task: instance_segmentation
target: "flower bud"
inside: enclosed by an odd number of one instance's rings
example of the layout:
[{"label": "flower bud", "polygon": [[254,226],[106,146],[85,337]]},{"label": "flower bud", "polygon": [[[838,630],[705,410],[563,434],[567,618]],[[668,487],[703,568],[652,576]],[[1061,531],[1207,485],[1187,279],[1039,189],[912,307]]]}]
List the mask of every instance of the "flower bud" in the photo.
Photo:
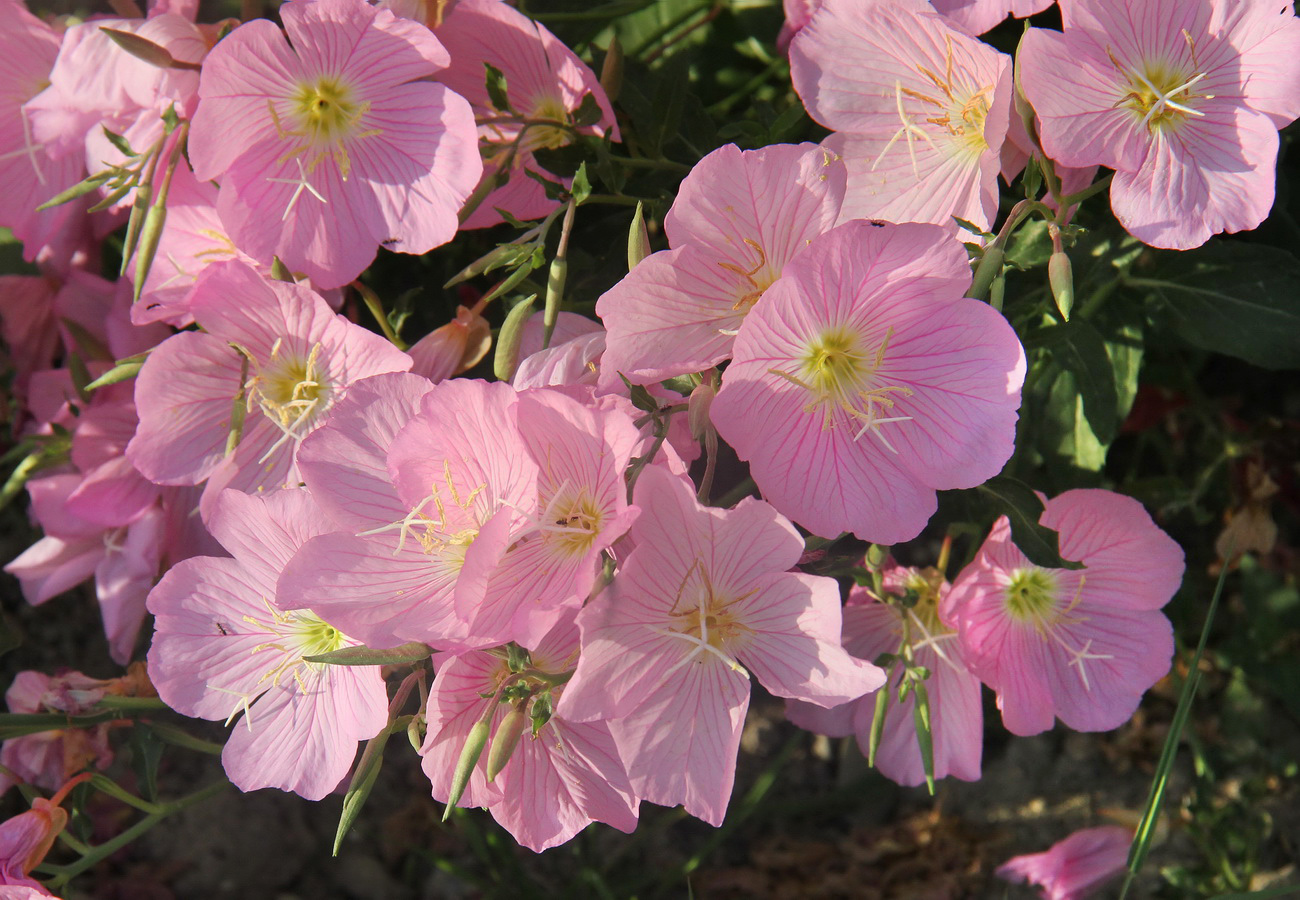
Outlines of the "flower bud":
[{"label": "flower bud", "polygon": [[408,351],[413,361],[411,372],[424,376],[436,383],[467,370],[478,363],[486,354],[491,345],[491,331],[487,319],[461,305],[453,321],[441,326],[411,346]]},{"label": "flower bud", "polygon": [[1074,299],[1074,292],[1071,263],[1067,254],[1061,250],[1051,253],[1048,264],[1049,285],[1057,306],[1064,320],[1068,323]]},{"label": "flower bud", "polygon": [[468,784],[470,777],[487,742],[490,732],[491,714],[479,719],[470,730],[454,770],[450,795],[445,809],[442,821],[447,821],[452,808],[458,804]]},{"label": "flower bud", "polygon": [[628,236],[628,268],[629,272],[643,259],[649,255],[651,251],[648,233],[644,217],[643,204],[638,202],[633,221]]},{"label": "flower bud", "polygon": [[500,723],[492,742],[487,763],[487,779],[490,784],[505,767],[517,746],[521,735],[530,722],[530,718],[524,710],[527,705],[526,700],[514,705]]}]

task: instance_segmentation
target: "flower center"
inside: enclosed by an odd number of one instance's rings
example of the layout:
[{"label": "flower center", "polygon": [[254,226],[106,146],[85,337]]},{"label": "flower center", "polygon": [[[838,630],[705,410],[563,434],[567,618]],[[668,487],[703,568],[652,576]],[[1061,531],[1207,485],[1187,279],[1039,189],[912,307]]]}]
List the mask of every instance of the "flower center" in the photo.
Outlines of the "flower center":
[{"label": "flower center", "polygon": [[[572,142],[572,135],[568,130],[557,125],[530,125],[522,143],[522,149],[529,151],[541,149],[555,149],[566,146]],[[530,119],[568,122],[568,111],[561,99],[550,95],[541,95],[533,101],[527,115]]]},{"label": "flower center", "polygon": [[249,411],[256,404],[282,434],[259,462],[263,462],[288,441],[300,442],[310,430],[311,423],[329,404],[331,390],[319,367],[321,344],[315,343],[305,358],[284,349],[283,339],[277,339],[268,360],[246,384]]},{"label": "flower center", "polygon": [[587,555],[600,533],[606,512],[587,488],[575,488],[566,482],[559,487],[542,513],[540,529],[543,539],[551,549],[560,556],[572,558]]},{"label": "flower center", "polygon": [[753,592],[739,597],[729,597],[716,592],[701,562],[698,558],[688,570],[676,594],[674,604],[669,613],[673,621],[672,627],[654,628],[657,633],[680,639],[692,645],[694,649],[665,673],[664,678],[698,657],[711,655],[719,659],[732,669],[748,677],[748,673],[734,656],[734,643],[752,632],[730,608],[739,601],[751,596]]},{"label": "flower center", "polygon": [[1140,117],[1139,127],[1146,127],[1151,133],[1180,125],[1188,116],[1203,117],[1204,113],[1196,108],[1196,101],[1213,99],[1213,95],[1195,92],[1194,88],[1208,75],[1207,71],[1194,74],[1188,68],[1171,66],[1157,61],[1144,63],[1140,68],[1126,69],[1112,57],[1112,62],[1126,78],[1128,90],[1116,103],[1115,107],[1126,106]]},{"label": "flower center", "polygon": [[1038,568],[1021,568],[1013,571],[1005,592],[1005,606],[1009,615],[1017,621],[1050,624],[1047,620],[1050,614],[1056,612],[1058,581],[1052,573]]},{"label": "flower center", "polygon": [[313,82],[300,84],[292,97],[292,107],[298,119],[302,132],[317,146],[337,143],[350,135],[354,130],[358,120],[366,108],[365,104],[357,103],[350,87],[338,79],[330,76],[320,76]]},{"label": "flower center", "polygon": [[912,395],[911,389],[905,386],[879,384],[879,373],[885,361],[888,344],[893,334],[892,326],[873,355],[869,350],[862,333],[843,326],[826,328],[809,342],[804,354],[798,358],[798,375],[774,369],[768,371],[805,389],[812,396],[804,412],[822,411],[824,429],[835,425],[835,413],[842,410],[858,429],[854,437],[855,442],[870,430],[892,452],[898,452],[879,429],[882,424],[911,420],[911,416],[881,416],[895,406],[892,394]]}]

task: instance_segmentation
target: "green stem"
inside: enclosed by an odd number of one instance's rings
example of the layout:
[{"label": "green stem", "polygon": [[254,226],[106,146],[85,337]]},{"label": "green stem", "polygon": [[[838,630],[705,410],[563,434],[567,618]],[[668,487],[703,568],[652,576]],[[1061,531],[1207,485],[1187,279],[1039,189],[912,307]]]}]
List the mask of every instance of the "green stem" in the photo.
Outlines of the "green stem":
[{"label": "green stem", "polygon": [[50,867],[54,873],[47,885],[49,889],[57,890],[67,883],[70,879],[100,862],[148,831],[168,817],[229,787],[229,782],[222,781],[210,785],[190,795],[160,806],[157,812],[147,816],[117,836],[93,848],[79,860],[64,866]]},{"label": "green stem", "polygon": [[147,711],[169,709],[159,697],[144,697],[105,695],[97,704],[100,708],[123,710],[143,710]]},{"label": "green stem", "polygon": [[1108,188],[1115,174],[1111,173],[1081,191],[1061,197],[1060,208],[1065,210]]},{"label": "green stem", "polygon": [[754,495],[757,490],[757,486],[752,477],[747,477],[717,500],[714,505],[719,508],[728,509],[746,497]]},{"label": "green stem", "polygon": [[149,727],[160,739],[175,746],[211,755],[220,755],[223,751],[223,745],[195,737],[182,729],[165,723],[150,722]]},{"label": "green stem", "polygon": [[710,115],[719,116],[727,114],[736,103],[744,99],[752,96],[754,91],[764,83],[788,61],[783,58],[779,57],[771,60],[763,70],[748,80],[736,91],[719,101],[709,106],[706,110]]},{"label": "green stem", "polygon": [[670,171],[685,174],[691,171],[690,166],[667,159],[651,159],[643,157],[627,157],[610,153],[610,160],[627,167]]},{"label": "green stem", "polygon": [[147,814],[156,814],[162,810],[160,806],[138,797],[121,787],[113,780],[102,774],[95,774],[90,780],[90,784],[97,790]]}]

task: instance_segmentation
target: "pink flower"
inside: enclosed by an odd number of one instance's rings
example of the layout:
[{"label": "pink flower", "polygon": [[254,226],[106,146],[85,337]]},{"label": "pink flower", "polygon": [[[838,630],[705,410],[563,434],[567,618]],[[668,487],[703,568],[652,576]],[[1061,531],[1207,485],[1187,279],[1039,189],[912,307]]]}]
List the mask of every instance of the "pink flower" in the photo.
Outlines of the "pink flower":
[{"label": "pink flower", "polygon": [[305,492],[288,490],[254,497],[227,490],[214,505],[209,527],[234,559],[204,557],[185,560],[168,571],[149,596],[149,608],[155,617],[155,637],[149,653],[149,674],[163,701],[184,715],[230,722],[242,711],[245,721],[228,738],[221,758],[229,779],[243,791],[274,786],[316,801],[335,789],[352,764],[358,741],[372,738],[387,722],[387,696],[378,667],[335,666],[304,661],[304,657],[332,651],[358,643],[311,612],[288,612],[274,605],[275,583],[286,562],[301,545],[330,525]]},{"label": "pink flower", "polygon": [[471,110],[462,98],[428,79],[449,63],[446,51],[425,27],[358,0],[296,0],[279,8],[291,45],[272,22],[259,19],[244,24],[219,43],[204,62],[189,147],[197,178],[222,180],[218,211],[237,247],[267,265],[276,254],[293,270],[306,272],[319,287],[334,287],[351,281],[371,262],[379,245],[403,252],[423,253],[451,239],[457,228],[457,211],[482,172]]},{"label": "pink flower", "polygon": [[1063,5],[1064,34],[1032,28],[1024,38],[1020,58],[1022,88],[1037,113],[1042,146],[1050,157],[1070,167],[1102,164],[1117,170],[1111,189],[1112,209],[1131,234],[1152,246],[1186,249],[1201,245],[1213,234],[1253,229],[1266,217],[1273,201],[1278,138],[1276,131],[1300,116],[1300,26],[1289,4],[1216,0],[1192,4],[1171,0],[1154,0],[1137,7],[1119,0],[1083,0]]},{"label": "pink flower", "polygon": [[[114,757],[107,738],[109,723],[102,723],[87,729],[55,729],[5,740],[0,748],[0,763],[22,781],[47,790],[54,791],[72,776],[91,765],[101,770],[107,768]],[[36,671],[19,671],[4,696],[9,713],[34,713],[61,712],[70,715],[83,714],[97,703],[118,682],[93,679],[79,672],[68,670],[52,677]],[[15,782],[9,775],[0,772],[0,794]]]},{"label": "pink flower", "polygon": [[1011,455],[1026,359],[1011,325],[986,304],[963,298],[970,277],[965,248],[942,227],[922,224],[891,225],[856,220],[815,239],[789,266],[741,326],[734,354],[710,413],[720,435],[746,460],[765,499],[815,534],[833,538],[848,530],[865,540],[888,544],[915,538],[937,506],[935,490],[974,487],[996,474]]},{"label": "pink flower", "polygon": [[[175,334],[151,353],[136,381],[136,401],[141,426],[127,448],[127,457],[148,479],[161,484],[195,484],[212,475],[206,494],[209,499],[223,486],[249,491],[299,482],[294,458],[298,443],[323,420],[329,407],[352,381],[369,375],[408,369],[411,359],[382,338],[334,314],[319,295],[300,285],[266,280],[241,262],[227,261],[208,267],[195,287],[189,308],[204,331]],[[227,454],[232,404],[242,390],[247,406],[240,443],[232,454]]]},{"label": "pink flower", "polygon": [[848,170],[848,185],[840,221],[863,217],[899,222],[927,222],[951,226],[954,215],[988,229],[997,210],[998,154],[1011,116],[1011,59],[952,26],[924,0],[826,0],[813,18],[797,35],[789,48],[793,83],[813,119],[837,132],[823,142],[828,149],[844,158]]},{"label": "pink flower", "polygon": [[[951,776],[971,782],[980,779],[983,727],[979,680],[968,671],[955,633],[939,619],[937,604],[949,586],[938,573],[898,568],[886,572],[885,589],[896,597],[910,591],[916,604],[908,608],[872,599],[864,587],[852,587],[843,616],[843,647],[857,658],[872,661],[884,653],[899,655],[904,641],[910,646],[914,663],[931,671],[924,683],[928,695],[935,779]],[[914,721],[915,693],[910,691],[904,701],[895,700],[903,675],[901,664],[891,668],[889,685],[881,689],[892,692],[875,761],[878,771],[899,784],[914,786],[925,783],[925,774]],[[876,701],[869,696],[829,710],[796,701],[787,701],[787,713],[792,722],[806,729],[836,737],[854,735],[864,755],[868,755]]]},{"label": "pink flower", "polygon": [[959,574],[941,609],[941,616],[957,626],[971,670],[996,691],[1005,727],[1021,736],[1049,730],[1056,716],[1075,731],[1103,731],[1117,728],[1133,714],[1144,691],[1167,673],[1173,652],[1172,626],[1160,610],[1182,582],[1183,550],[1157,527],[1137,500],[1105,490],[1070,490],[1047,502],[1040,522],[1060,532],[1060,551],[1064,558],[1084,562],[1084,570],[1051,569],[1035,566],[1011,541],[1008,519],[1000,517],[972,563]]},{"label": "pink flower", "polygon": [[[118,45],[103,28],[133,34],[160,47],[175,59],[197,67],[209,48],[199,28],[185,16],[163,12],[146,19],[100,19],[71,26],[66,32],[50,78],[50,86],[26,105],[35,137],[57,157],[70,156],[83,161],[90,174],[99,174],[129,160],[106,135],[106,130],[121,136],[136,154],[144,153],[164,139],[163,115],[172,107],[180,118],[190,118],[197,101],[198,73],[190,69],[163,67],[141,60]],[[127,209],[135,197],[130,191],[113,205],[113,209]]]},{"label": "pink flower", "polygon": [[1025,18],[1047,9],[1054,0],[931,0],[935,9],[968,33],[974,35],[982,34],[992,29],[1006,19],[1008,15],[1018,18]]},{"label": "pink flower", "polygon": [[486,806],[495,818],[521,844],[537,852],[567,841],[593,821],[601,821],[628,833],[636,827],[638,804],[607,722],[574,722],[552,712],[566,688],[553,682],[571,670],[578,651],[578,630],[571,613],[546,635],[531,654],[528,672],[514,675],[500,655],[474,651],[457,656],[438,655],[436,679],[428,697],[426,742],[421,750],[423,768],[432,784],[434,798],[445,804],[450,798],[452,775],[471,727],[486,714],[490,716],[492,743],[507,740],[503,726],[512,706],[538,723],[535,731],[527,725],[514,751],[492,783],[487,782],[487,763],[492,755],[491,744],[480,757],[459,804],[464,807]]},{"label": "pink flower", "polygon": [[557,710],[572,721],[609,720],[638,796],[661,805],[683,804],[688,812],[716,825],[722,821],[732,786],[741,728],[749,698],[749,671],[773,694],[833,707],[882,686],[885,673],[871,664],[851,658],[840,645],[840,601],[834,580],[790,572],[804,549],[799,533],[768,504],[751,498],[729,511],[703,507],[695,500],[690,482],[648,465],[636,481],[634,502],[642,511],[632,531],[634,546],[608,590],[579,613],[583,642],[578,667]]},{"label": "pink flower", "polygon": [[55,158],[50,149],[33,135],[31,118],[25,104],[45,89],[62,41],[59,33],[27,11],[21,2],[8,2],[0,19],[0,56],[6,63],[0,74],[0,226],[8,227],[24,245],[25,258],[32,261],[43,247],[53,243],[67,233],[81,230],[75,226],[88,204],[66,204],[40,213],[35,208],[77,182],[84,172],[84,159],[79,153]]},{"label": "pink flower", "polygon": [[[547,198],[541,184],[523,174],[526,169],[557,181],[533,159],[534,151],[559,149],[575,141],[571,131],[554,125],[521,125],[516,119],[570,121],[588,94],[594,99],[599,114],[595,122],[574,129],[580,134],[600,136],[611,130],[616,141],[618,134],[614,113],[596,76],[567,46],[542,25],[500,0],[457,0],[435,32],[451,56],[450,66],[438,75],[438,80],[469,101],[479,124],[478,135],[485,166],[484,179],[500,171],[508,180],[489,194],[466,219],[463,228],[482,228],[504,221],[497,209],[502,209],[522,220],[542,217],[555,208],[555,201]],[[503,72],[509,109],[496,109],[486,87],[485,62]]]},{"label": "pink flower", "polygon": [[509,385],[456,378],[434,385],[413,376],[401,379],[373,379],[341,405],[339,412],[305,448],[304,481],[348,532],[324,534],[309,542],[287,567],[278,587],[282,603],[316,611],[371,646],[390,646],[417,639],[441,648],[472,646],[467,615],[481,603],[489,577],[514,538],[528,522],[537,497],[537,465],[528,454],[518,430],[518,395]]},{"label": "pink flower", "polygon": [[775,145],[752,151],[740,151],[734,144],[721,147],[701,160],[683,182],[664,224],[672,249],[648,256],[597,302],[597,312],[608,331],[599,385],[604,393],[623,389],[620,374],[635,384],[648,384],[683,373],[701,371],[730,357],[738,327],[791,259],[813,238],[830,229],[839,215],[845,169],[833,155],[814,145]]},{"label": "pink flower", "polygon": [[[68,813],[60,806],[68,792],[77,784],[90,776],[85,775],[67,781],[51,799],[38,797],[32,803],[32,809],[0,823],[0,895],[20,900],[27,897],[53,897],[38,881],[29,877],[30,871],[42,862],[56,838],[68,823]],[[30,893],[21,893],[23,888],[30,889]]]},{"label": "pink flower", "polygon": [[1046,900],[1081,900],[1091,895],[1106,882],[1125,869],[1129,850],[1133,837],[1133,829],[1119,826],[1103,826],[1076,831],[1044,852],[1013,857],[996,870],[997,876],[1013,883],[1030,883],[1040,887],[1040,896]]},{"label": "pink flower", "polygon": [[77,474],[60,474],[30,481],[27,486],[34,514],[47,534],[3,568],[19,579],[26,600],[38,606],[94,575],[96,583],[96,594],[113,658],[123,665],[130,659],[145,614],[144,599],[157,574],[163,549],[162,512],[151,505],[129,523],[114,528],[77,516],[73,498],[86,482]]}]

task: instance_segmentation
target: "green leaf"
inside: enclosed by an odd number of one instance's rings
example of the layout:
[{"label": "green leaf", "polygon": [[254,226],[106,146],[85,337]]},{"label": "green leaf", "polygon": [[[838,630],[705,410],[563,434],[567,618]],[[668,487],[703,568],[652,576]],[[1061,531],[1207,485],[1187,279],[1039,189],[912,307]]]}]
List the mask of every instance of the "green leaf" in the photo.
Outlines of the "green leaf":
[{"label": "green leaf", "polygon": [[557,182],[549,180],[539,173],[531,169],[525,168],[523,170],[524,175],[539,183],[543,188],[547,198],[553,201],[559,202],[565,199],[568,192],[566,188],[561,184]]},{"label": "green leaf", "polygon": [[495,109],[503,113],[513,113],[508,96],[507,84],[504,72],[484,61],[486,88],[490,101]]},{"label": "green leaf", "polygon": [[1105,342],[1099,332],[1087,322],[1076,320],[1069,323],[1051,326],[1029,335],[1026,341],[1027,348],[1046,348],[1060,366],[1074,376],[1089,426],[1099,442],[1104,445],[1113,440],[1119,423],[1115,375]]},{"label": "green leaf", "polygon": [[113,172],[105,171],[87,178],[75,185],[49,199],[36,208],[38,212],[55,207],[80,197],[97,189],[112,177]]},{"label": "green leaf", "polygon": [[362,646],[347,647],[327,653],[302,658],[309,662],[348,666],[389,665],[415,662],[428,658],[432,652],[428,646],[420,642],[410,642],[393,648],[385,649],[375,649]]},{"label": "green leaf", "polygon": [[571,121],[574,127],[581,128],[594,125],[600,121],[603,113],[593,93],[587,92],[583,97],[577,109],[571,113]]},{"label": "green leaf", "polygon": [[1179,336],[1198,347],[1238,357],[1263,368],[1278,369],[1300,368],[1300,260],[1287,251],[1264,245],[1214,239],[1198,250],[1159,254],[1154,270],[1140,270],[1143,276],[1125,278],[1126,285],[1143,290],[1169,315]]},{"label": "green leaf", "polygon": [[131,730],[132,763],[137,780],[137,787],[142,797],[150,802],[157,800],[157,773],[163,750],[166,745],[153,731],[151,727],[141,722],[136,722]]},{"label": "green leaf", "polygon": [[1020,269],[1032,269],[1045,265],[1052,254],[1052,236],[1048,232],[1048,224],[1040,218],[1033,218],[1021,224],[1006,244],[1006,263]]},{"label": "green leaf", "polygon": [[588,176],[585,161],[579,167],[573,178],[570,193],[576,206],[581,205],[592,194],[592,187]]},{"label": "green leaf", "polygon": [[980,493],[994,501],[1000,513],[1006,515],[1010,522],[1013,543],[1036,565],[1049,568],[1079,569],[1084,567],[1082,563],[1066,560],[1059,554],[1059,533],[1040,524],[1039,520],[1044,508],[1042,502],[1029,486],[1009,476],[999,475],[977,488]]},{"label": "green leaf", "polygon": [[1106,461],[1107,448],[1095,435],[1085,413],[1083,395],[1070,371],[1060,371],[1049,392],[1041,446],[1050,453],[1062,458],[1082,471],[1096,473],[1101,471]]}]

